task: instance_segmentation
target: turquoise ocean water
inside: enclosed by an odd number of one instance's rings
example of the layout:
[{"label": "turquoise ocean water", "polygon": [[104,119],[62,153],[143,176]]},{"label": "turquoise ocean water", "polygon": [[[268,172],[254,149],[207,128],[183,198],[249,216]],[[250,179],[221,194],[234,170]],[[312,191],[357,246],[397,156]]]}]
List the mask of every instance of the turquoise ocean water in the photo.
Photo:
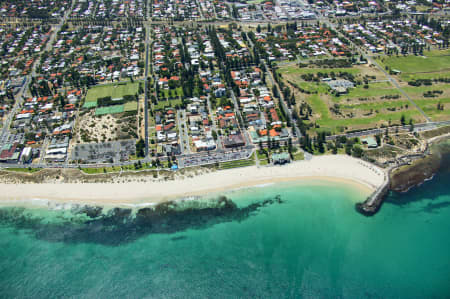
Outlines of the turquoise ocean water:
[{"label": "turquoise ocean water", "polygon": [[365,200],[356,188],[331,182],[291,183],[263,186],[231,192],[226,195],[237,205],[218,211],[213,209],[193,210],[167,216],[158,216],[150,222],[123,211],[104,217],[97,215],[86,216],[78,210],[52,211],[41,209],[0,208],[0,298],[52,298],[75,297],[98,298],[450,298],[450,172],[445,172],[405,194],[391,194],[377,215],[370,217],[359,215],[354,208],[354,202]]}]

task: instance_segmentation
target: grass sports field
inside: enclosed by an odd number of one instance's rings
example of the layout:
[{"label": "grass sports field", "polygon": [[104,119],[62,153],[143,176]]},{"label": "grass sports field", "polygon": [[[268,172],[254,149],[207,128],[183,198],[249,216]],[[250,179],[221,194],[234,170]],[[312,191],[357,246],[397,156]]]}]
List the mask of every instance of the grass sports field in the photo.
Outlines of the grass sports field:
[{"label": "grass sports field", "polygon": [[134,95],[138,93],[139,89],[139,82],[135,82],[133,83],[130,82],[126,83],[120,83],[104,85],[94,87],[88,90],[85,102],[96,102],[98,98],[106,97],[109,96],[114,99],[115,98],[120,98],[126,95]]}]

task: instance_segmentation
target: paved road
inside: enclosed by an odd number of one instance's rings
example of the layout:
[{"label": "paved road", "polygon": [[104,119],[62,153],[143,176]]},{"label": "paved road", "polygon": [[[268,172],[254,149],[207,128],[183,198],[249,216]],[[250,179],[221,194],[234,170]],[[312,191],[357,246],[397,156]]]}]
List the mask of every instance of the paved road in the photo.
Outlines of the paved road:
[{"label": "paved road", "polygon": [[[210,96],[208,93],[207,100],[207,105],[209,113],[209,114],[211,117],[212,124],[212,128],[216,133],[217,135],[218,131],[216,123],[216,119],[214,111],[213,112],[210,100]],[[218,136],[217,143],[216,141],[217,146],[217,148],[220,152],[223,148],[223,145],[221,141],[221,136]]]},{"label": "paved road", "polygon": [[[372,135],[383,134],[386,132],[386,128],[376,128],[378,129],[373,129],[355,132],[345,134],[328,136],[327,135],[326,140],[333,140],[339,137],[344,136],[348,138],[367,136]],[[450,125],[450,121],[443,121],[439,122],[431,122],[418,124],[414,124],[415,131],[430,130],[435,128],[441,125]],[[406,125],[404,126],[397,126],[389,127],[390,132],[397,129],[403,131],[409,131],[411,126]]]},{"label": "paved road", "polygon": [[178,161],[182,162],[183,166],[186,167],[205,165],[236,160],[248,159],[253,152],[253,148],[243,148],[245,149],[235,150],[237,151],[217,152],[213,151],[209,152],[203,152],[195,154],[187,155],[182,156],[178,157]]},{"label": "paved road", "polygon": [[186,128],[185,124],[182,117],[182,112],[183,111],[179,110],[177,112],[177,121],[178,131],[180,142],[181,152],[182,154],[186,154],[186,150],[185,147],[186,141],[184,138],[185,136],[184,131]]},{"label": "paved road", "polygon": [[145,40],[145,59],[144,86],[144,115],[145,137],[145,157],[148,157],[149,153],[149,135],[148,128],[149,124],[148,117],[149,119],[148,112],[148,71],[149,67],[148,67],[150,40],[149,35],[150,37],[150,25],[149,27],[147,23],[147,26],[145,26],[146,33]]},{"label": "paved road", "polygon": [[[243,118],[240,109],[239,104],[233,90],[230,90],[231,96],[234,104],[235,110],[239,118],[243,123]],[[246,145],[250,145],[252,144],[250,139],[247,133],[247,129],[246,131],[245,128],[241,128],[241,125],[239,121],[238,120],[238,125],[242,134],[243,135],[245,139]]]},{"label": "paved road", "polygon": [[[278,88],[280,97],[280,102],[289,119],[292,128],[297,138],[299,147],[299,150],[303,152],[306,160],[310,160],[312,159],[312,155],[310,153],[306,152],[301,149],[301,139],[302,135],[293,117],[293,111],[287,107],[287,105],[284,99],[284,96],[278,85],[278,83],[274,80],[272,72],[269,69],[265,61],[261,60],[264,64],[266,71],[269,75],[269,78],[272,84],[273,85],[274,85]],[[248,40],[251,47],[252,48],[254,48],[254,45],[250,38]]]}]

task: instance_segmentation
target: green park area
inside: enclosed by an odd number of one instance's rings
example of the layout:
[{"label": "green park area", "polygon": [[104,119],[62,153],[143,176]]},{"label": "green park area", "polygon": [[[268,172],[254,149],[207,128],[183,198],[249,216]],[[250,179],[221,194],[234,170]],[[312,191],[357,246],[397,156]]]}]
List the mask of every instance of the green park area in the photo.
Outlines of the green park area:
[{"label": "green park area", "polygon": [[163,99],[159,100],[157,104],[154,105],[154,109],[157,110],[162,110],[166,108],[169,108],[177,106],[182,104],[182,99],[162,100]]},{"label": "green park area", "polygon": [[390,82],[378,82],[376,83],[371,83],[367,85],[367,89],[364,85],[359,85],[354,88],[350,89],[348,93],[340,96],[333,96],[333,100],[337,101],[346,100],[344,99],[365,98],[385,96],[391,96],[400,95],[400,91],[393,86]]},{"label": "green park area", "polygon": [[320,72],[323,73],[328,73],[335,72],[333,73],[345,72],[350,73],[354,75],[360,73],[360,70],[356,68],[301,68],[297,66],[286,66],[280,68],[280,73],[284,74],[296,74],[300,75],[305,74],[316,74]]},{"label": "green park area", "polygon": [[437,50],[433,51],[425,51],[423,56],[410,55],[406,56],[397,56],[383,57],[378,59],[378,62],[382,65],[391,69],[401,71],[400,78],[405,81],[420,79],[434,79],[443,77],[448,78],[450,75],[450,50]]},{"label": "green park area", "polygon": [[180,87],[178,87],[174,89],[163,89],[159,91],[159,98],[166,98],[166,99],[170,98],[174,98],[183,97],[183,89]]},{"label": "green park area", "polygon": [[[443,98],[439,99],[421,99],[415,100],[415,102],[427,115],[429,117],[434,121],[438,121],[449,120],[450,118],[450,109],[448,108],[450,105],[450,98]],[[444,109],[440,109],[437,107],[441,105],[448,107]]]},{"label": "green park area", "polygon": [[[338,96],[331,93],[330,89],[324,82],[317,82],[305,81],[301,75],[307,73],[314,74],[335,72],[333,73],[345,72],[354,74],[357,80],[362,81],[363,77],[361,73],[371,71],[358,68],[335,68],[331,69],[309,68],[300,68],[296,66],[289,66],[278,69],[283,79],[296,95],[298,108],[303,102],[310,106],[313,114],[304,121],[310,124],[309,131],[328,131],[332,133],[339,133],[359,129],[378,127],[384,125],[399,123],[403,116],[409,122],[410,118],[415,123],[426,121],[420,113],[411,103],[404,98],[400,91],[389,82],[382,79],[366,85],[361,84],[349,89],[347,93]],[[415,90],[414,94],[421,95],[428,90]]]}]

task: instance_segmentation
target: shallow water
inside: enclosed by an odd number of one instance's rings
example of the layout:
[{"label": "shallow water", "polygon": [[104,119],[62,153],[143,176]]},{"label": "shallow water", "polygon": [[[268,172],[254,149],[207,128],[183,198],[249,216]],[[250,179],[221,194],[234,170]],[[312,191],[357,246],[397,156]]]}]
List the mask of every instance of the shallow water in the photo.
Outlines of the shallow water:
[{"label": "shallow water", "polygon": [[91,218],[70,210],[51,211],[40,209],[2,208],[0,215],[0,295],[5,298],[18,297],[48,298],[73,296],[77,297],[108,298],[114,297],[195,298],[213,297],[218,298],[331,298],[449,298],[450,291],[450,173],[441,173],[432,180],[404,195],[391,194],[377,215],[370,217],[359,215],[354,208],[355,202],[364,200],[365,195],[353,187],[332,182],[282,183],[229,192],[227,196],[237,205],[221,210],[205,209],[179,213],[147,222],[135,216],[133,211],[130,215]]}]

